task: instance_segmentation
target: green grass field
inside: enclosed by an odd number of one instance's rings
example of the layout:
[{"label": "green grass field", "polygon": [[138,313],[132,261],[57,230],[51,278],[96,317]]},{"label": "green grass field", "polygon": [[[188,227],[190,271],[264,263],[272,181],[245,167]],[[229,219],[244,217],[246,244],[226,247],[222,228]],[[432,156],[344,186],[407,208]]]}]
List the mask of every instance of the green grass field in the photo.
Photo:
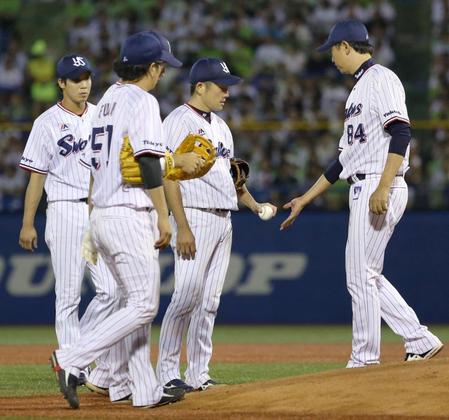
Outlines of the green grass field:
[{"label": "green grass field", "polygon": [[[351,326],[216,326],[214,334],[214,343],[246,343],[250,344],[309,343],[351,343]],[[328,363],[284,363],[280,360],[276,363],[212,363],[211,368],[211,376],[224,383],[231,384],[241,383],[307,374],[332,369],[344,367],[344,364]],[[48,364],[40,365],[0,365],[0,398],[10,396],[45,395],[58,393],[54,378],[50,372]],[[53,327],[47,326],[38,327],[0,327],[0,353],[2,345],[52,344],[57,345]],[[449,341],[449,326],[433,326],[432,331],[438,335],[443,341]],[[388,328],[384,328],[382,335],[383,342],[390,343],[400,343],[400,338],[394,335]],[[159,327],[155,326],[152,330],[152,342],[157,343],[159,335]]]}]

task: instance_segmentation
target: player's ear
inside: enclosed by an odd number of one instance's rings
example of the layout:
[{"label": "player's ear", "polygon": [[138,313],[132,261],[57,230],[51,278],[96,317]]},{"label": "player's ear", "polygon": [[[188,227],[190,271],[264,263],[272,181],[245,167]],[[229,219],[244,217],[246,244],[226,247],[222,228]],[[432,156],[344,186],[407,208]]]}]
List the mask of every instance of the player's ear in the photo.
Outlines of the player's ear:
[{"label": "player's ear", "polygon": [[59,88],[63,89],[64,88],[66,87],[66,80],[64,79],[59,78],[57,81]]},{"label": "player's ear", "polygon": [[205,82],[199,82],[196,84],[195,91],[195,92],[201,95],[202,94],[205,92],[207,86]]}]

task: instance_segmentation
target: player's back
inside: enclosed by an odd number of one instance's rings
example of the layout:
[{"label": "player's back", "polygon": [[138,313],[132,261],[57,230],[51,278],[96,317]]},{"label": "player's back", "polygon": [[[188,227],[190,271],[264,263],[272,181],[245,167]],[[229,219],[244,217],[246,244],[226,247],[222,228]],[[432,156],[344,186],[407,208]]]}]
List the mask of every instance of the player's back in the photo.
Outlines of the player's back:
[{"label": "player's back", "polygon": [[107,90],[97,106],[97,112],[92,121],[91,161],[92,171],[94,177],[93,198],[94,205],[98,207],[105,207],[121,205],[138,208],[152,206],[151,202],[141,187],[123,185],[120,169],[120,151],[125,137],[129,137],[136,156],[141,151],[149,152],[146,146],[136,148],[135,146],[152,142],[145,138],[145,126],[152,123],[151,114],[156,114],[156,120],[160,119],[158,103],[154,97],[135,85],[129,84],[116,83]]}]

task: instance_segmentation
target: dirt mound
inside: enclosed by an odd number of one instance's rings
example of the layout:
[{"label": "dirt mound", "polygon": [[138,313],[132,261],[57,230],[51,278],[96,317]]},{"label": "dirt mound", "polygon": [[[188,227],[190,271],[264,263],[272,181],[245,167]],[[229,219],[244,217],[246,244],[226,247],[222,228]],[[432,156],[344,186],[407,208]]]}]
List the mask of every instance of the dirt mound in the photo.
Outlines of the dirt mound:
[{"label": "dirt mound", "polygon": [[50,418],[101,418],[128,419],[147,417],[191,419],[305,418],[334,419],[370,419],[375,418],[414,419],[423,417],[432,418],[449,418],[449,358],[441,358],[424,362],[396,363],[388,363],[378,366],[360,369],[341,369],[314,374],[269,381],[229,386],[223,385],[207,391],[188,394],[184,402],[152,410],[139,410],[128,407],[111,407],[106,398],[90,394],[81,395],[81,410],[72,410],[66,408],[66,402],[59,396],[4,398],[0,401],[0,414],[12,416],[40,416]]}]

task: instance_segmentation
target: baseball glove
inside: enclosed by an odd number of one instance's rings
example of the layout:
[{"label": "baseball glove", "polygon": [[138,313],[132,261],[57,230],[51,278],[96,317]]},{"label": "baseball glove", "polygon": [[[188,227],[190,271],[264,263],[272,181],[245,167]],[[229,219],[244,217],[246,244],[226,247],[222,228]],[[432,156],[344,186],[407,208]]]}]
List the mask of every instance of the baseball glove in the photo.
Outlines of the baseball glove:
[{"label": "baseball glove", "polygon": [[243,186],[246,182],[249,176],[249,164],[245,160],[238,158],[231,158],[230,161],[231,166],[230,170],[234,183],[237,192],[242,191]]},{"label": "baseball glove", "polygon": [[199,170],[192,174],[187,174],[180,168],[176,167],[166,159],[166,165],[165,178],[172,180],[185,180],[202,177],[211,169],[215,162],[216,158],[216,151],[211,141],[203,136],[197,134],[189,133],[175,151],[173,155],[181,154],[190,152],[194,152],[204,160],[204,163]]},{"label": "baseball glove", "polygon": [[121,172],[123,183],[130,184],[143,184],[139,164],[137,160],[135,159],[133,149],[130,142],[127,136],[124,139],[120,153],[120,162]]},{"label": "baseball glove", "polygon": [[[215,162],[216,156],[216,152],[214,147],[210,140],[201,136],[189,133],[178,147],[173,154],[165,152],[165,178],[172,180],[186,180],[200,177],[206,174],[211,168]],[[120,162],[122,179],[124,183],[134,185],[143,183],[138,162],[134,155],[132,147],[128,137],[125,137],[123,143],[120,153]],[[192,151],[204,159],[204,163],[199,170],[192,174],[187,174],[180,168],[175,166],[173,156],[177,154],[187,153]]]}]

